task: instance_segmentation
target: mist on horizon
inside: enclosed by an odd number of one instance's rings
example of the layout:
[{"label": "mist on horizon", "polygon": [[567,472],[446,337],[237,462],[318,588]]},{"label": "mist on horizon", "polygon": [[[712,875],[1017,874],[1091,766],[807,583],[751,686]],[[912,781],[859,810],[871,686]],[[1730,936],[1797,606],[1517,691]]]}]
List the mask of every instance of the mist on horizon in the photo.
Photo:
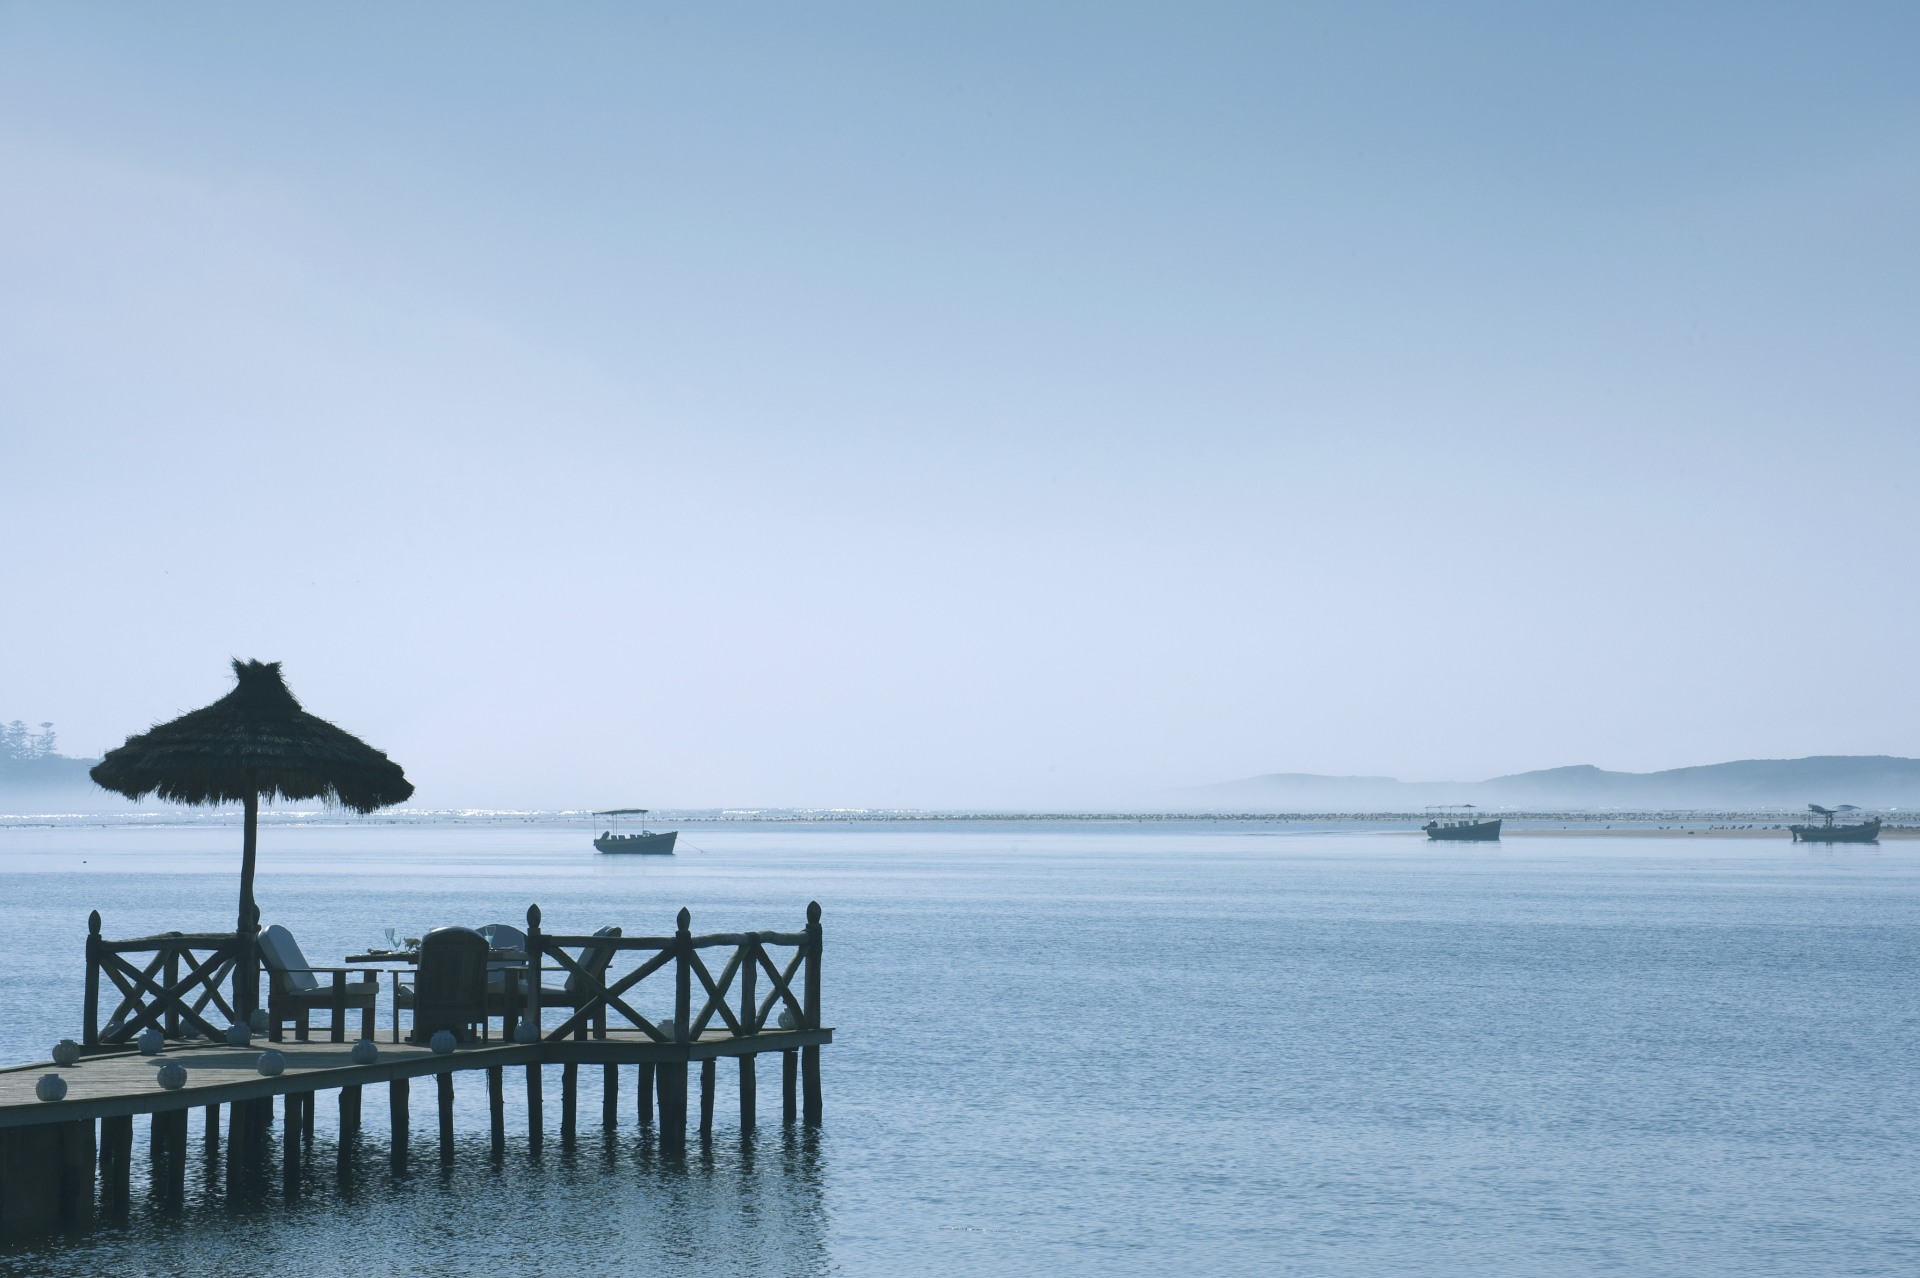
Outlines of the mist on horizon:
[{"label": "mist on horizon", "polygon": [[1465,781],[1577,763],[1624,771],[1823,754],[1920,755],[1910,567],[1919,546],[1901,491],[1917,460],[1920,88],[1908,67],[1920,14],[1866,5],[1564,11],[1478,6],[908,11],[853,5],[690,12],[417,5],[400,12],[5,6],[0,18],[0,466],[14,547],[0,568],[0,716],[57,724],[62,752],[95,755],[230,688],[229,657],[281,660],[297,697],[404,764],[422,806],[1058,806],[1133,804],[1170,790],[1283,771]]}]

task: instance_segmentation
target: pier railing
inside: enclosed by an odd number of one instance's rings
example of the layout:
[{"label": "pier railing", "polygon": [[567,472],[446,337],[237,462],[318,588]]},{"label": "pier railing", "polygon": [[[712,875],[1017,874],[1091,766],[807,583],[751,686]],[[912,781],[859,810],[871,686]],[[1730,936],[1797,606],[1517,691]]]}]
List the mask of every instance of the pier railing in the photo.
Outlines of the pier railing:
[{"label": "pier railing", "polygon": [[[189,1033],[219,1041],[237,1015],[220,988],[244,956],[252,958],[252,946],[237,933],[171,933],[124,940],[106,940],[101,934],[102,919],[98,911],[90,913],[86,953],[84,1028],[83,1046],[91,1048],[128,1043],[146,1028],[158,1029],[171,1040]],[[121,997],[103,1023],[100,1017],[102,976]],[[216,1012],[224,1019],[217,1023],[208,1018]]]},{"label": "pier railing", "polygon": [[[631,1025],[659,1043],[693,1043],[718,1022],[734,1038],[757,1036],[773,1016],[777,1027],[813,1030],[820,1027],[821,910],[817,902],[809,905],[803,931],[691,934],[689,910],[680,910],[675,934],[665,937],[560,935],[541,931],[539,906],[528,908],[527,953],[531,968],[526,1016],[540,1026],[541,972],[550,964],[570,979],[569,1017],[542,1037],[549,1040],[606,1036],[610,1022]],[[674,1010],[669,1024],[639,1013],[628,999],[648,978],[670,970],[674,984]],[[594,964],[582,960],[595,950],[642,957],[632,969],[614,976],[614,963]],[[702,954],[717,951],[719,975]],[[781,1026],[776,1009],[790,1014],[790,1024]],[[768,986],[762,994],[757,983],[764,975]]]}]

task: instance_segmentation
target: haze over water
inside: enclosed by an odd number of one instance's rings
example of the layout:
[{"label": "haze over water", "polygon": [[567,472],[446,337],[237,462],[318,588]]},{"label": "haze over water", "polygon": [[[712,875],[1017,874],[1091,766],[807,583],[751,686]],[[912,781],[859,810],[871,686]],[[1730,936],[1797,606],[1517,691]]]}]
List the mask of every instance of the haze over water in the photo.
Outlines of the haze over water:
[{"label": "haze over water", "polygon": [[[1276,774],[1461,782],[1576,764],[1638,773],[1732,760],[1920,754],[1919,525],[1902,496],[1920,460],[1920,6],[1864,2],[1548,6],[1516,3],[768,4],[63,5],[0,0],[0,718],[57,769],[227,693],[230,658],[278,661],[303,704],[403,765],[419,808],[1158,810],[1199,786]],[[670,861],[594,856],[580,827],[423,821],[266,826],[258,896],[320,962],[440,923],[518,923],[533,900],[557,928],[785,928],[826,907],[825,1127],[741,1146],[725,1078],[716,1144],[672,1166],[633,1127],[490,1168],[475,1090],[463,1091],[459,1167],[441,1178],[417,1102],[414,1176],[390,1184],[376,1102],[362,1187],[233,1213],[220,1204],[0,1256],[0,1272],[1174,1275],[1914,1274],[1920,839],[1829,850],[1773,839],[1533,838],[1432,848],[1409,834],[1256,821],[696,825]],[[85,919],[97,907],[111,936],[234,924],[239,831],[195,822],[0,827],[0,1064],[77,1031]],[[1782,801],[1912,806],[1796,786]]]},{"label": "haze over water", "polygon": [[1893,493],[1919,462],[1920,223],[1920,9],[1905,4],[1574,6],[1515,4],[756,4],[720,9],[474,3],[252,11],[186,1],[171,6],[0,4],[0,473],[21,552],[1,556],[0,718],[57,722],[67,752],[91,756],[226,691],[228,656],[282,661],[297,695],[403,763],[428,806],[1141,806],[1173,789],[1278,771],[1462,781],[1577,763],[1635,772],[1737,759],[1920,752],[1913,520]]},{"label": "haze over water", "polygon": [[[632,1075],[623,1080],[623,1127],[603,1141],[588,1070],[580,1148],[565,1156],[553,1139],[537,1167],[524,1154],[524,1091],[510,1085],[506,1167],[486,1163],[483,1087],[462,1079],[459,1168],[444,1181],[434,1162],[430,1104],[416,1103],[412,1181],[395,1191],[384,1172],[385,1107],[369,1097],[365,1179],[350,1200],[330,1186],[329,1095],[308,1198],[236,1214],[196,1204],[182,1227],[156,1219],[0,1260],[9,1274],[75,1268],[182,1275],[238,1266],[318,1272],[538,1272],[698,1274],[1536,1274],[1737,1275],[1910,1274],[1920,1258],[1908,1193],[1918,1132],[1920,841],[1828,851],[1771,839],[1512,839],[1494,846],[1436,846],[1404,834],[1289,832],[1281,824],[1025,824],[693,827],[673,860],[594,856],[580,827],[272,827],[264,831],[260,894],[268,921],[288,921],[317,962],[437,923],[516,922],[532,900],[555,928],[666,926],[683,903],[699,928],[786,927],[813,898],[825,906],[826,1124],[815,1140],[783,1138],[768,1070],[751,1155],[739,1144],[731,1072],[723,1069],[714,1148],[668,1167],[632,1122]],[[10,902],[0,1017],[17,1044],[48,1043],[77,1029],[85,912],[99,907],[110,935],[221,926],[232,912],[233,829],[0,829],[0,888]]]}]

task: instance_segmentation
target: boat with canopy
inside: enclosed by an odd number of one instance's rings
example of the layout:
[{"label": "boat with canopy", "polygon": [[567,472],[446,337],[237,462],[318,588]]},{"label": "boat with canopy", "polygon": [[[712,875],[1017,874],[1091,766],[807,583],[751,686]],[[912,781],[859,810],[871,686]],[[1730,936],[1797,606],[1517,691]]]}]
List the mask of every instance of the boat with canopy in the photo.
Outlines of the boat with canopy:
[{"label": "boat with canopy", "polygon": [[1428,808],[1429,821],[1422,827],[1430,840],[1447,841],[1499,841],[1502,822],[1501,818],[1486,818],[1479,814],[1472,803],[1455,805],[1433,805]]},{"label": "boat with canopy", "polygon": [[610,817],[610,827],[594,840],[594,846],[602,853],[657,855],[672,855],[677,837],[677,831],[654,832],[646,829],[643,822],[638,832],[624,833],[621,829],[622,819],[644,818],[649,811],[645,809],[625,808],[595,811],[591,815]]},{"label": "boat with canopy", "polygon": [[1788,827],[1795,842],[1850,843],[1877,842],[1881,826],[1880,818],[1870,817],[1858,822],[1837,823],[1836,818],[1843,814],[1860,811],[1855,805],[1844,804],[1831,808],[1809,803],[1808,810],[1824,819],[1820,824],[1793,824]]}]

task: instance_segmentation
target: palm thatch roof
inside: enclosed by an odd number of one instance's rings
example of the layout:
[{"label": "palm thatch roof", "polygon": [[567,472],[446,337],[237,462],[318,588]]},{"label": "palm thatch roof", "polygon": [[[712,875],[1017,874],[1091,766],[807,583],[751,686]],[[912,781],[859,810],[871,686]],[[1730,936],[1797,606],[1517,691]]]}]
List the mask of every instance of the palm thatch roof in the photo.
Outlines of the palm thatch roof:
[{"label": "palm thatch roof", "polygon": [[237,686],[214,703],[127,739],[123,745],[107,753],[90,774],[96,784],[136,800],[150,793],[174,802],[199,805],[244,801],[256,795],[294,800],[322,799],[363,813],[406,800],[414,791],[399,765],[353,735],[303,710],[282,679],[279,662],[233,661]]}]

